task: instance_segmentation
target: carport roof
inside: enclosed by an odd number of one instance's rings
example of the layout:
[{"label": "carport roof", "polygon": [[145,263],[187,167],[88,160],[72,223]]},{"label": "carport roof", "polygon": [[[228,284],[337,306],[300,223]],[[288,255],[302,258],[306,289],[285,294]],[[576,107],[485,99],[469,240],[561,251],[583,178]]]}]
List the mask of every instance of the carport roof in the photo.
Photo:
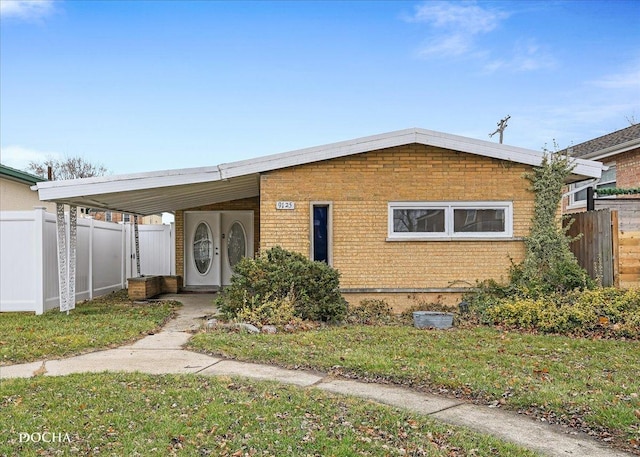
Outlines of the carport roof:
[{"label": "carport roof", "polygon": [[[146,215],[191,208],[226,201],[259,196],[259,175],[264,172],[387,148],[412,144],[419,144],[447,149],[535,166],[540,164],[543,156],[542,152],[422,129],[413,128],[303,149],[210,167],[191,168],[60,181],[49,181],[37,183],[34,187],[39,193],[39,200]],[[599,178],[603,167],[602,163],[575,158],[575,166],[571,180],[590,178]]]}]

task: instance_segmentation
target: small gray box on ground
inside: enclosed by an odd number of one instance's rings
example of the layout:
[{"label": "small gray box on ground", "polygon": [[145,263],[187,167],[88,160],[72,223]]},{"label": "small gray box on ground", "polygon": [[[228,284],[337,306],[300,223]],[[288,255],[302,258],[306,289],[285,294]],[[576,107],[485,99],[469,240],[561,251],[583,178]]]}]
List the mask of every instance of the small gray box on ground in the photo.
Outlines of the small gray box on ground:
[{"label": "small gray box on ground", "polygon": [[453,321],[453,314],[449,313],[433,311],[417,311],[413,313],[414,325],[417,328],[434,328],[443,329],[452,327]]}]

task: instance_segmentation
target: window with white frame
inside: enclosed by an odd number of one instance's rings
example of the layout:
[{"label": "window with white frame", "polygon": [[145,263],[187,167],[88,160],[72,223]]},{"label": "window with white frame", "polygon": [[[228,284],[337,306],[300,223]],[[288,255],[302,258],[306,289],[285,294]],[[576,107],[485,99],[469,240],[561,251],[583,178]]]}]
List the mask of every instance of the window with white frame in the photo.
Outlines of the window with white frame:
[{"label": "window with white frame", "polygon": [[598,189],[615,188],[616,186],[616,163],[610,163],[606,165],[610,168],[602,171],[601,178],[596,182],[587,180],[571,184],[570,190],[581,189],[578,191],[570,194],[570,199],[569,206],[582,206],[586,205],[587,195],[587,187],[590,187],[589,184],[595,188],[596,193]]},{"label": "window with white frame", "polygon": [[388,236],[390,240],[415,239],[434,239],[479,238],[499,238],[512,237],[513,231],[513,221],[512,202],[391,202],[388,206]]}]

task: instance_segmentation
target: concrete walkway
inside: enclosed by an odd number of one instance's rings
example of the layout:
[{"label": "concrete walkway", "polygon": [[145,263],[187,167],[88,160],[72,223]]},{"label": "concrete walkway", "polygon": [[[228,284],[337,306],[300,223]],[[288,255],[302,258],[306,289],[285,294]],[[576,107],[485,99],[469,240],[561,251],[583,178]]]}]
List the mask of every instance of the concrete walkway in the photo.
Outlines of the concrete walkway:
[{"label": "concrete walkway", "polygon": [[463,401],[421,393],[407,388],[338,379],[322,373],[283,369],[274,366],[239,362],[200,354],[182,349],[194,332],[202,326],[204,315],[209,315],[214,311],[211,294],[165,295],[163,298],[178,300],[183,303],[176,318],[172,320],[157,334],[148,336],[130,345],[63,359],[0,367],[0,379],[31,377],[37,374],[56,376],[85,372],[120,371],[137,371],[152,374],[173,373],[189,373],[214,376],[224,375],[276,381],[306,388],[315,388],[339,394],[350,395],[409,410],[448,423],[462,426],[512,442],[549,456],[570,456],[583,457],[626,456],[631,455],[610,449],[588,436],[572,432],[567,428],[551,425],[504,410],[471,404]]}]

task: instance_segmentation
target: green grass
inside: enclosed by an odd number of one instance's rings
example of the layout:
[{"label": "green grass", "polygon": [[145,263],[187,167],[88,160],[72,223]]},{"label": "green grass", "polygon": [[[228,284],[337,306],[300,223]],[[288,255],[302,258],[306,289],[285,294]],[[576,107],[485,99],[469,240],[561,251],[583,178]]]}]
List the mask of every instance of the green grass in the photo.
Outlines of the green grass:
[{"label": "green grass", "polygon": [[482,402],[501,404],[510,409],[583,428],[628,448],[640,441],[640,421],[636,414],[640,407],[640,341],[592,340],[555,336],[504,332],[485,327],[444,331],[428,331],[398,326],[351,326],[330,328],[294,334],[254,335],[216,331],[196,335],[189,343],[192,349],[239,359],[326,371],[339,375],[373,381],[380,380],[413,386],[424,390],[475,399]]},{"label": "green grass", "polygon": [[126,290],[104,296],[93,300],[77,304],[75,309],[68,314],[53,310],[40,316],[29,313],[0,313],[0,365],[14,364],[48,358],[62,357],[108,347],[116,346],[139,338],[160,328],[172,314],[179,304],[175,302],[153,302],[142,304],[135,304],[126,297]]},{"label": "green grass", "polygon": [[[0,385],[0,403],[3,419],[0,423],[0,455],[96,455],[159,456],[173,455],[196,456],[353,456],[357,455],[380,456],[409,455],[440,456],[532,456],[536,454],[517,446],[459,428],[442,424],[425,417],[364,401],[325,393],[315,389],[304,389],[272,383],[242,381],[229,378],[214,378],[192,375],[151,376],[142,374],[103,373],[7,380]],[[41,433],[46,431],[63,434],[65,442],[47,443],[20,442],[20,433]]]}]

